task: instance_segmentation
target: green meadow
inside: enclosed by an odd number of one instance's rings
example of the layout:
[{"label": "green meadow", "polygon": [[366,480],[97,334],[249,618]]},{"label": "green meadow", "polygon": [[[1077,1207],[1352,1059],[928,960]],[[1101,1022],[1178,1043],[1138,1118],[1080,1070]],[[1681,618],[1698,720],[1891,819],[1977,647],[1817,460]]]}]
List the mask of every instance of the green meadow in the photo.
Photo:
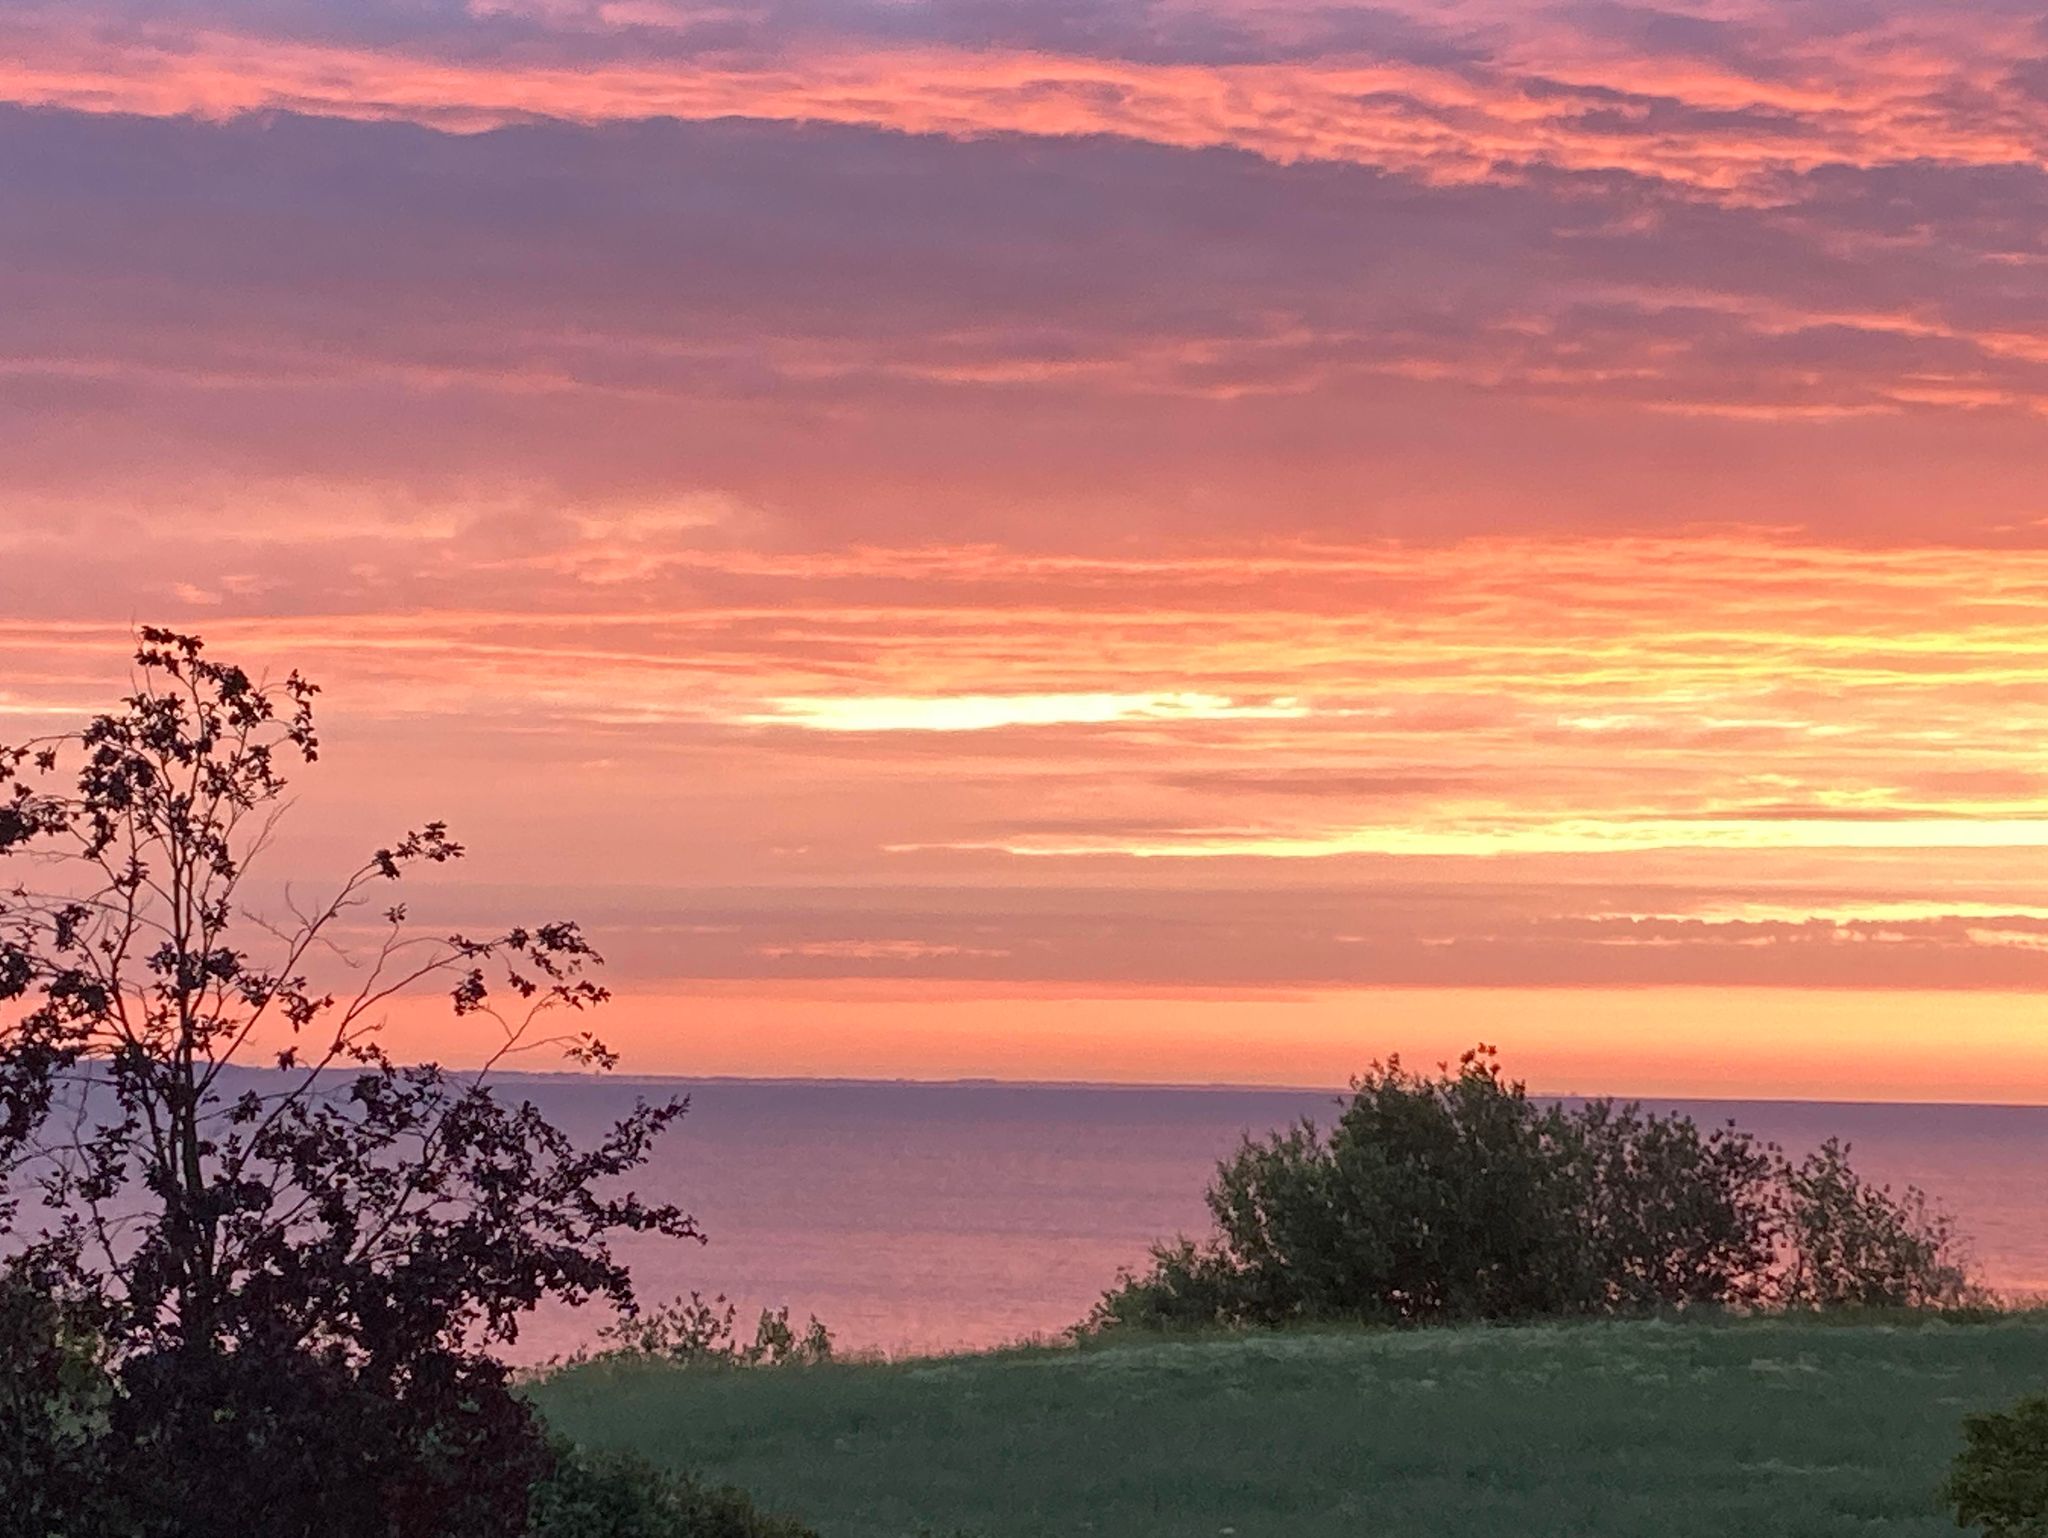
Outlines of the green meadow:
[{"label": "green meadow", "polygon": [[551,1424],[576,1439],[746,1487],[767,1507],[811,1521],[825,1538],[1035,1538],[1095,1533],[1127,1538],[1296,1538],[1317,1534],[1431,1535],[1435,1538],[1823,1538],[1955,1534],[1934,1495],[1959,1442],[1960,1417],[2048,1388],[2048,1316],[2035,1312],[1973,1323],[1852,1323],[1810,1318],[1693,1323],[1627,1322],[1395,1331],[1299,1331],[1018,1349],[981,1355],[769,1369],[708,1370],[632,1360],[591,1363],[554,1374],[532,1388]]}]

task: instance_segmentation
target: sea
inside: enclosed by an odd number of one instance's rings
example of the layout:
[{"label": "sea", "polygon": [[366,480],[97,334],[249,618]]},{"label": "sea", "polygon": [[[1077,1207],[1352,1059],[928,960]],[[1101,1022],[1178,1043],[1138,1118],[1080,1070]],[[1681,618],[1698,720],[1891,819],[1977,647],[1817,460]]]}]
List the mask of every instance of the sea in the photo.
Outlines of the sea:
[{"label": "sea", "polygon": [[[1337,1091],[849,1081],[646,1081],[538,1076],[517,1086],[567,1129],[588,1135],[640,1097],[687,1095],[690,1108],[632,1184],[646,1196],[684,1204],[707,1235],[703,1244],[631,1237],[622,1246],[643,1300],[725,1295],[750,1319],[760,1308],[787,1306],[798,1324],[813,1314],[830,1328],[840,1349],[898,1355],[977,1349],[1057,1334],[1078,1320],[1123,1267],[1140,1267],[1153,1240],[1206,1231],[1203,1191],[1216,1163],[1245,1136],[1281,1128],[1307,1115],[1326,1125],[1338,1109]],[[1851,1144],[1855,1168],[1881,1183],[1918,1186],[1957,1219],[1983,1281],[2007,1295],[2048,1295],[2048,1107],[1759,1101],[1653,1102],[1707,1124],[1731,1121],[1798,1154],[1833,1136]],[[587,1345],[604,1315],[551,1308],[529,1324],[513,1354],[534,1362]]]}]

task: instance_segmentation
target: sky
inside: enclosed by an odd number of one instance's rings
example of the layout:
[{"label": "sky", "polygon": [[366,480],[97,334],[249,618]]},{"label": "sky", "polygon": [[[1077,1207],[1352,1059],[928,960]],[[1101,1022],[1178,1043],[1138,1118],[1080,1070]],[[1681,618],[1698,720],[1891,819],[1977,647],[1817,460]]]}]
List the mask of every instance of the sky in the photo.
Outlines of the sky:
[{"label": "sky", "polygon": [[[1317,4],[1309,0],[0,0],[0,738],[80,719],[121,692],[136,624],[198,630],[220,656],[320,680],[326,739],[275,873],[314,888],[405,826],[446,817],[474,855],[414,898],[430,922],[578,916],[610,960],[612,1040],[642,1072],[1333,1084],[1387,1051],[1429,1061],[1484,1038],[1539,1088],[1665,1094],[2048,1101],[2048,23],[2033,4],[1883,0]],[[462,1060],[464,1027],[405,1014],[392,1027],[419,1050]]]}]

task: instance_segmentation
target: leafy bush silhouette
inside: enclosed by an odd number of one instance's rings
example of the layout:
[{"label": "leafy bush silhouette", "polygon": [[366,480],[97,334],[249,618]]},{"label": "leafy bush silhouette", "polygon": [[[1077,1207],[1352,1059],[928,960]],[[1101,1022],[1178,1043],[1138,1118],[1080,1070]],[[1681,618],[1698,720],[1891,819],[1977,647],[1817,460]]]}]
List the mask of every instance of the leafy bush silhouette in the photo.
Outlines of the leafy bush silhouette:
[{"label": "leafy bush silhouette", "polygon": [[627,1314],[596,1332],[602,1345],[594,1355],[647,1357],[690,1366],[773,1366],[817,1364],[833,1359],[833,1338],[828,1328],[812,1315],[801,1332],[790,1322],[788,1307],[760,1311],[751,1340],[738,1333],[738,1308],[721,1294],[709,1300],[694,1291],[686,1297]]},{"label": "leafy bush silhouette", "polygon": [[[524,1530],[531,1491],[559,1460],[491,1349],[515,1339],[523,1314],[545,1298],[632,1307],[631,1277],[609,1248],[616,1232],[702,1237],[686,1212],[617,1191],[684,1103],[645,1104],[581,1147],[526,1102],[501,1099],[491,1076],[506,1059],[549,1044],[598,1069],[615,1061],[599,1039],[573,1024],[608,996],[587,974],[601,959],[573,923],[553,922],[477,935],[421,935],[398,902],[381,907],[368,948],[345,954],[376,890],[464,853],[443,824],[430,823],[372,855],[323,902],[287,904],[284,920],[251,920],[245,879],[283,812],[284,765],[317,759],[313,686],[295,673],[273,686],[207,656],[197,637],[143,630],[134,692],[76,733],[0,749],[0,853],[22,877],[0,896],[0,1348],[0,1502],[65,1538],[293,1534],[298,1538],[495,1538]],[[485,1068],[466,1076],[393,1062],[377,1041],[386,1004],[404,992],[442,987],[456,1016],[487,1031]]]},{"label": "leafy bush silhouette", "polygon": [[1991,1538],[2048,1538],[2048,1397],[2029,1397],[2008,1411],[1977,1414],[1963,1420],[1965,1448],[1958,1456],[1943,1492],[1943,1499],[1954,1508],[1958,1526],[1981,1526]]},{"label": "leafy bush silhouette", "polygon": [[1781,1270],[1778,1295],[1788,1306],[1945,1307],[1969,1301],[1975,1290],[1958,1255],[1953,1221],[1931,1208],[1924,1194],[1911,1187],[1899,1197],[1864,1180],[1848,1165],[1848,1148],[1832,1138],[1797,1164],[1782,1166],[1779,1177],[1787,1263]]},{"label": "leafy bush silhouette", "polygon": [[82,1538],[110,1531],[116,1513],[107,1495],[107,1424],[113,1391],[92,1322],[32,1278],[0,1277],[0,1494],[8,1520],[24,1533],[75,1534]]},{"label": "leafy bush silhouette", "polygon": [[704,1485],[693,1478],[662,1472],[644,1460],[621,1454],[592,1454],[564,1447],[550,1477],[535,1488],[528,1530],[533,1538],[818,1538],[814,1531],[798,1523],[762,1513],[742,1491]]},{"label": "leafy bush silhouette", "polygon": [[1574,1316],[1706,1307],[1951,1306],[1973,1297],[1949,1224],[1915,1190],[1898,1197],[1857,1177],[1834,1142],[1797,1164],[1734,1126],[1703,1129],[1690,1119],[1602,1099],[1575,1106],[1538,1103],[1501,1071],[1494,1048],[1482,1045],[1431,1075],[1410,1071],[1396,1057],[1367,1070],[1327,1135],[1308,1122],[1244,1144],[1220,1164],[1206,1197],[1216,1230],[1206,1243],[1182,1238],[1155,1247],[1146,1271],[1123,1274],[1079,1328],[1085,1334],[1128,1326],[1175,1327],[1345,1319],[1401,1325]]}]

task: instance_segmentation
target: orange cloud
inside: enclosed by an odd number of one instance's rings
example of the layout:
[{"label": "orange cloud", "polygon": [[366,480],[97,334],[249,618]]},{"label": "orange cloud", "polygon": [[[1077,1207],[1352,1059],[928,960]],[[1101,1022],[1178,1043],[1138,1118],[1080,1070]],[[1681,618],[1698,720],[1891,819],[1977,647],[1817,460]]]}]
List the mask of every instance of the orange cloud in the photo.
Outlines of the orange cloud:
[{"label": "orange cloud", "polygon": [[[322,679],[330,748],[278,860],[310,877],[430,815],[456,817],[477,858],[423,891],[418,912],[451,926],[572,911],[610,953],[645,1067],[1333,1080],[1377,1049],[1447,1050],[1511,1022],[1551,1087],[1977,1093],[1956,1045],[2018,1053],[2026,998],[2046,985],[2048,531],[2037,476],[2048,428],[2042,249],[2048,113],[2034,17],[2017,9],[1763,4],[1256,6],[806,8],[803,24],[751,0],[502,0],[168,20],[126,0],[90,0],[0,20],[0,140],[13,152],[0,335],[0,717],[26,732],[75,718],[119,689],[131,619],[185,621],[238,657]],[[1841,1068],[1858,1019],[1877,1056]]]},{"label": "orange cloud", "polygon": [[[1963,166],[2039,165],[2048,136],[2048,107],[2007,80],[2001,63],[2025,29],[1953,26],[1867,40],[1856,51],[1816,42],[1790,80],[1593,45],[1573,32],[1511,41],[1482,68],[1358,56],[1279,63],[1184,64],[1006,49],[848,44],[796,47],[768,64],[750,58],[605,56],[572,64],[529,55],[476,59],[228,32],[141,26],[122,34],[16,23],[0,75],[0,99],[73,111],[209,116],[281,110],[359,121],[409,121],[465,133],[538,118],[588,124],[655,117],[844,124],[950,137],[1112,135],[1178,148],[1233,148],[1282,164],[1325,160],[1367,165],[1442,183],[1484,181],[1538,168],[1580,173],[1625,172],[1740,201],[1772,200],[1771,180],[1828,165],[1911,161]],[[1958,71],[1975,95],[1954,90]]]},{"label": "orange cloud", "polygon": [[[978,547],[797,553],[681,547],[604,590],[635,597],[636,607],[205,619],[215,643],[328,671],[349,714],[466,733],[517,720],[557,742],[580,734],[631,756],[636,742],[736,767],[766,806],[827,765],[850,809],[810,840],[853,862],[957,853],[978,863],[1180,854],[1233,863],[1357,858],[1666,857],[1673,851],[1819,860],[1897,880],[1901,861],[2037,849],[2048,837],[2036,702],[2048,689],[2048,551],[1950,548],[1850,550],[1749,533],[1700,531],[1683,537],[1480,539],[1444,546],[1270,546],[1169,557],[1035,555]],[[106,627],[0,625],[0,644],[22,659],[12,709],[78,699],[121,643]],[[908,787],[943,760],[952,786],[913,804]]]}]

